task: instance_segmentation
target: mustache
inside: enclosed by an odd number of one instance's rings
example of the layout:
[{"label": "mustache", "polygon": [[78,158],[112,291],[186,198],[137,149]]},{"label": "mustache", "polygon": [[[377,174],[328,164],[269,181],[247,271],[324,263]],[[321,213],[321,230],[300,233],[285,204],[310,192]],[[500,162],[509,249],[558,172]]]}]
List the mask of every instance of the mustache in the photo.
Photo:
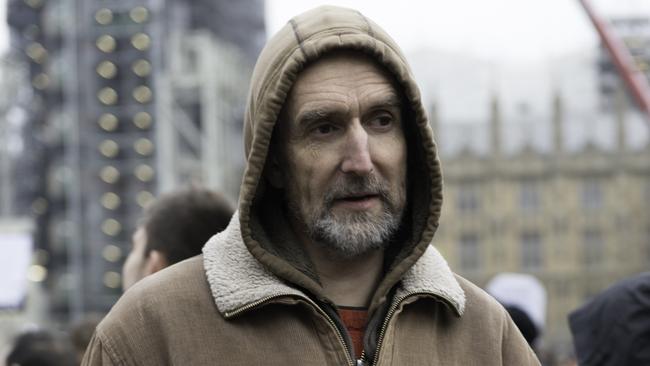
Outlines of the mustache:
[{"label": "mustache", "polygon": [[380,197],[380,199],[387,203],[390,201],[389,187],[383,182],[378,179],[375,174],[361,176],[357,175],[344,175],[332,184],[325,194],[324,201],[327,207],[331,206],[335,200],[347,197],[361,196],[366,195],[376,195]]}]

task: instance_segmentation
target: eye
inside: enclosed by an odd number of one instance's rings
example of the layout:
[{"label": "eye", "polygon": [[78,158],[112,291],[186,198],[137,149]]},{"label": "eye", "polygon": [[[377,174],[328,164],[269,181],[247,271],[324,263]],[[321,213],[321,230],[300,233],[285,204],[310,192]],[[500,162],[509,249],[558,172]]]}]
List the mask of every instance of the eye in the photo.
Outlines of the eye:
[{"label": "eye", "polygon": [[369,122],[370,127],[377,129],[383,129],[381,130],[389,129],[394,124],[394,120],[392,116],[392,115],[386,113],[384,114],[380,114],[372,118]]},{"label": "eye", "polygon": [[324,123],[324,124],[317,125],[314,130],[314,132],[318,135],[327,135],[332,133],[336,131],[337,127],[333,125],[328,123]]},{"label": "eye", "polygon": [[389,116],[382,116],[377,118],[377,123],[381,126],[387,126],[391,124],[392,122],[392,118]]}]

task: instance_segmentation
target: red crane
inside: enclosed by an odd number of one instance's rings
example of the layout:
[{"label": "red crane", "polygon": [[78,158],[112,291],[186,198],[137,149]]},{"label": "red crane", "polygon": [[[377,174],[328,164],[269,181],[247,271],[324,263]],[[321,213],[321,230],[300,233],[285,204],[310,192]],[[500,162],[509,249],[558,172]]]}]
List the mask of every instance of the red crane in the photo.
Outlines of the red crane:
[{"label": "red crane", "polygon": [[622,79],[641,110],[645,114],[647,123],[650,123],[650,85],[645,75],[638,69],[630,52],[626,45],[614,33],[607,22],[600,18],[594,11],[589,0],[579,0],[595,27],[603,43],[608,51],[619,74]]}]

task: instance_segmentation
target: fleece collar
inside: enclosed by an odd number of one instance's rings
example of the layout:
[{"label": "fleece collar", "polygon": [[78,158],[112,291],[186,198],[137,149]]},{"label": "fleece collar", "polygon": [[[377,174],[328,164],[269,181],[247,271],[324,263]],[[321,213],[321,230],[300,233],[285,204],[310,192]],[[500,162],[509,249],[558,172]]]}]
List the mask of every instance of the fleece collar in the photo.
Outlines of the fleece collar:
[{"label": "fleece collar", "polygon": [[[242,239],[240,227],[239,214],[235,213],[228,226],[224,231],[212,237],[203,248],[204,260],[204,268],[215,303],[220,313],[227,318],[249,305],[267,299],[286,296],[307,297],[303,292],[290,286],[265,268],[249,252]],[[405,273],[394,298],[406,297],[410,294],[426,294],[441,298],[451,305],[456,313],[462,315],[465,305],[465,295],[448,265],[441,255],[433,246],[429,246],[422,257]]]}]

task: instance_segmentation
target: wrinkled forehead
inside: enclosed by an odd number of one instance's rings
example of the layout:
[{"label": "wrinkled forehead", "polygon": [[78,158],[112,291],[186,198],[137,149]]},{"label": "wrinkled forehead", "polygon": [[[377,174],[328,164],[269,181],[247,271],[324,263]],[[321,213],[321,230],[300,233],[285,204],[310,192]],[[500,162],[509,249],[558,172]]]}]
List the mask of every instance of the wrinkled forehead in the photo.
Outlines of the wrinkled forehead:
[{"label": "wrinkled forehead", "polygon": [[[291,117],[306,109],[317,111],[326,106],[335,106],[338,101],[344,100],[346,91],[367,97],[368,102],[374,104],[382,104],[401,107],[403,103],[403,95],[393,75],[374,59],[358,51],[346,50],[336,50],[325,55],[307,65],[297,76],[288,94],[280,112],[275,126],[275,130],[285,131]],[[277,135],[284,132],[276,132]]]},{"label": "wrinkled forehead", "polygon": [[372,57],[361,52],[353,50],[340,49],[329,52],[323,55],[317,59],[309,63],[299,72],[293,86],[306,79],[311,81],[324,78],[329,75],[344,71],[344,68],[349,67],[363,68],[370,72],[371,71],[380,74],[392,83],[394,79],[385,67]]}]

